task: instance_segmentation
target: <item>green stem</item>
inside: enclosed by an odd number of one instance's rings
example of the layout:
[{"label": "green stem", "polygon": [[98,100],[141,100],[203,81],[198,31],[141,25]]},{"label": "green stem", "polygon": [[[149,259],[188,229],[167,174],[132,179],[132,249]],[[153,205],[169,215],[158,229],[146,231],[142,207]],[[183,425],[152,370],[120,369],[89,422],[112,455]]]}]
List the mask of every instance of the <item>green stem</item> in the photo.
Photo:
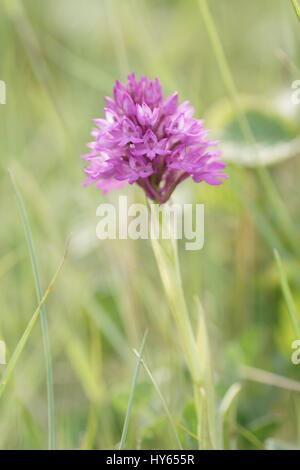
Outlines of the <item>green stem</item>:
[{"label": "green stem", "polygon": [[[155,257],[171,311],[175,320],[187,364],[192,378],[194,394],[198,423],[198,433],[200,433],[201,425],[201,394],[202,372],[197,344],[186,305],[182,284],[177,248],[177,240],[168,226],[169,238],[151,236],[152,246]],[[151,222],[158,222],[153,220],[154,212],[151,211]],[[158,223],[161,230],[163,223]],[[198,440],[201,442],[201,435]]]},{"label": "green stem", "polygon": [[193,381],[200,384],[201,380],[201,370],[198,358],[198,351],[196,341],[193,332],[187,309],[184,297],[179,266],[176,240],[156,240],[152,238],[152,246],[163,283],[171,311],[175,319],[176,325],[181,337],[182,345],[185,355],[187,364],[192,374]]},{"label": "green stem", "polygon": [[291,0],[293,6],[296,14],[299,21],[300,23],[300,8],[298,3],[297,0]]}]

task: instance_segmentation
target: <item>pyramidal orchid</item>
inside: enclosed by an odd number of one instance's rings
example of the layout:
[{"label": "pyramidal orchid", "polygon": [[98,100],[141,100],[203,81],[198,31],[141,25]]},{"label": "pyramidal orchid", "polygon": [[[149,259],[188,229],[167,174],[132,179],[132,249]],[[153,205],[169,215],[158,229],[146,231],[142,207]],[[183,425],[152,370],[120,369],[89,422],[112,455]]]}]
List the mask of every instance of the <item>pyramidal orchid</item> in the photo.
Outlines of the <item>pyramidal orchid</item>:
[{"label": "pyramidal orchid", "polygon": [[89,143],[90,152],[82,157],[90,164],[85,168],[86,178],[84,185],[94,184],[105,192],[122,186],[127,183],[131,184],[135,183],[141,187],[149,198],[161,204],[167,201],[179,183],[190,177],[197,183],[204,181],[211,185],[220,185],[227,177],[223,172],[225,165],[220,159],[221,153],[217,146],[217,142],[208,140],[208,132],[204,127],[204,122],[193,117],[194,108],[186,101],[179,105],[177,91],[164,100],[160,83],[157,78],[151,81],[143,75],[138,82],[133,72],[128,77],[127,86],[117,80],[113,90],[113,98],[105,97],[106,105],[104,109],[105,119],[94,119],[96,127],[92,130],[93,142]]},{"label": "pyramidal orchid", "polygon": [[[157,78],[151,81],[143,76],[138,82],[133,72],[128,77],[127,86],[117,81],[113,90],[113,99],[106,96],[105,119],[94,119],[96,125],[92,133],[94,140],[89,144],[90,152],[83,156],[89,163],[85,170],[86,178],[84,185],[94,184],[105,192],[128,183],[139,185],[145,192],[148,198],[160,204],[166,203],[179,183],[190,177],[197,183],[204,182],[210,185],[220,185],[227,176],[224,172],[225,164],[220,160],[221,154],[216,141],[208,140],[208,131],[204,127],[204,122],[193,117],[195,109],[186,101],[179,105],[177,92],[163,100],[161,85]],[[176,323],[186,361],[191,374],[198,427],[198,437],[201,448],[216,448],[216,435],[214,423],[216,414],[213,396],[205,380],[205,365],[201,361],[201,349],[194,333],[195,329],[191,322],[183,291],[177,249],[177,240],[169,222],[151,210],[149,211],[151,222],[160,225],[171,237],[151,237],[153,251],[170,308]],[[210,424],[205,422],[204,417],[209,414]]]}]

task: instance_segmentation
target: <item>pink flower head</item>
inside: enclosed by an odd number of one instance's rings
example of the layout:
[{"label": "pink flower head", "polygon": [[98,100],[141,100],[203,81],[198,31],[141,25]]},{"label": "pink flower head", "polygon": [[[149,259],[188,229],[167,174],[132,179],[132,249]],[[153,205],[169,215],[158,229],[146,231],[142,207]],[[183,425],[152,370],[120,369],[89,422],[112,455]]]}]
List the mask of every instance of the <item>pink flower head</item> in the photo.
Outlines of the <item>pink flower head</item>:
[{"label": "pink flower head", "polygon": [[220,160],[221,153],[216,147],[218,142],[207,140],[208,132],[204,127],[204,122],[193,118],[194,110],[187,101],[178,106],[178,93],[171,94],[164,102],[161,86],[157,78],[151,81],[143,75],[137,82],[134,72],[128,76],[127,86],[117,80],[113,92],[114,100],[106,96],[105,119],[94,119],[96,126],[91,133],[95,141],[87,145],[92,151],[83,157],[90,163],[85,170],[86,178],[85,185],[94,184],[105,192],[122,186],[127,183],[131,184],[136,183],[143,188],[148,197],[161,203],[166,202],[178,184],[190,176],[198,183],[204,181],[211,185],[220,185],[227,176],[223,171],[226,165]]}]

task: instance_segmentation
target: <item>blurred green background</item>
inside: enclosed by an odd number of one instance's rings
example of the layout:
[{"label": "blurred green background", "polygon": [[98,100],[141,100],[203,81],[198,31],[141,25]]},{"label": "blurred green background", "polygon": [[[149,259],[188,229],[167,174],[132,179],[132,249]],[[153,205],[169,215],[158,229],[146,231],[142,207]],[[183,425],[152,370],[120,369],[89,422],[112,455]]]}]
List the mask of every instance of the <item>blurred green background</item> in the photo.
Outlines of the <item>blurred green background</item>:
[{"label": "blurred green background", "polygon": [[[300,26],[288,0],[208,1],[246,114],[259,145],[260,152],[291,220],[291,230],[277,221],[276,208],[271,206],[251,153],[240,133],[197,2],[193,0],[75,0],[27,1],[5,0],[0,5],[0,78],[7,86],[6,105],[0,105],[1,153],[0,180],[0,339],[5,341],[9,359],[37,304],[31,265],[22,223],[7,168],[12,170],[24,198],[36,247],[43,290],[59,263],[68,234],[73,233],[68,260],[46,306],[49,326],[54,377],[56,442],[58,448],[114,448],[120,440],[136,359],[131,348],[138,348],[145,329],[149,328],[145,358],[164,395],[185,447],[196,448],[194,418],[191,406],[192,389],[179,342],[159,278],[149,241],[101,241],[96,238],[96,208],[103,201],[118,202],[118,192],[104,196],[95,187],[82,188],[84,162],[79,158],[90,138],[93,117],[103,117],[103,95],[111,95],[115,79],[125,80],[130,71],[160,78],[165,95],[178,89],[180,101],[188,99],[222,143],[230,177],[223,186],[216,188],[187,181],[175,192],[177,201],[205,203],[205,245],[203,251],[189,252],[180,244],[180,256],[186,299],[193,313],[193,295],[200,295],[208,320],[218,401],[233,382],[241,382],[236,431],[239,449],[300,445],[300,408],[299,393],[292,392],[287,384],[278,388],[278,378],[262,375],[272,383],[260,384],[257,372],[242,366],[261,369],[299,381],[300,366],[291,363],[291,344],[295,338],[281,288],[273,252],[276,247],[282,258],[297,308],[300,304],[300,272],[299,253],[300,203],[299,194],[300,160],[299,127],[300,107],[291,104],[291,83],[300,77]],[[13,378],[0,401],[0,448],[39,449],[47,447],[47,404],[46,379],[41,329],[38,322],[16,367]],[[176,442],[158,396],[148,376],[141,370],[130,419],[127,448],[176,448]],[[132,201],[144,201],[140,189],[129,187],[122,191]]]}]

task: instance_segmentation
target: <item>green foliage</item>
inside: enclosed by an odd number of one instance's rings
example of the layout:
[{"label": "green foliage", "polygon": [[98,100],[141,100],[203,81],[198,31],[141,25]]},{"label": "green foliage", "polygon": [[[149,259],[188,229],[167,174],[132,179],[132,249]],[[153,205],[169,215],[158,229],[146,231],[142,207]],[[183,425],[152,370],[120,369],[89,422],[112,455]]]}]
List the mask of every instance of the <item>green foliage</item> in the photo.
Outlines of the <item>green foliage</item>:
[{"label": "green foliage", "polygon": [[[206,375],[206,393],[199,410],[211,424],[215,415],[218,436],[222,398],[234,383],[242,383],[242,392],[224,415],[225,445],[248,449],[299,446],[299,391],[299,367],[291,363],[291,340],[295,336],[290,319],[299,311],[300,266],[299,261],[300,204],[299,199],[299,107],[290,105],[291,82],[299,78],[299,25],[290,3],[277,0],[242,2],[238,0],[199,2],[139,0],[89,0],[88,5],[80,0],[50,2],[7,0],[0,5],[1,76],[7,86],[7,105],[0,105],[1,151],[0,180],[0,340],[5,342],[9,360],[28,325],[29,315],[37,306],[33,276],[13,189],[6,168],[12,168],[25,204],[34,240],[41,285],[46,286],[56,268],[69,232],[74,232],[67,263],[47,303],[48,321],[54,381],[56,448],[112,449],[119,445],[130,396],[130,386],[136,363],[132,349],[138,347],[144,331],[150,328],[144,359],[161,394],[141,363],[132,403],[125,448],[179,448],[171,421],[184,448],[199,448],[194,390],[168,303],[172,296],[174,309],[180,308],[176,291],[166,298],[149,242],[125,240],[99,242],[95,236],[97,206],[103,201],[116,202],[117,193],[104,196],[95,188],[81,188],[84,163],[79,159],[89,138],[92,117],[103,117],[103,95],[110,95],[115,78],[125,79],[127,70],[160,77],[165,94],[178,90],[180,101],[191,100],[197,117],[204,117],[216,138],[220,139],[228,165],[229,181],[217,188],[186,181],[173,196],[182,202],[205,203],[205,246],[201,252],[187,252],[180,242],[178,252],[185,296],[196,339],[200,313],[193,306],[193,297],[199,296],[205,315],[199,329],[199,340],[189,361],[199,360]],[[45,366],[41,346],[42,333],[37,324],[18,351],[16,367],[0,365],[0,381],[10,376],[0,402],[0,449],[45,448],[48,434]],[[213,48],[199,5],[207,4],[222,48]],[[256,169],[252,133],[268,167],[268,176]],[[140,190],[131,186],[121,191],[135,201],[144,201]],[[272,249],[279,250],[283,271],[280,275]],[[213,387],[215,397],[208,393]]]}]

